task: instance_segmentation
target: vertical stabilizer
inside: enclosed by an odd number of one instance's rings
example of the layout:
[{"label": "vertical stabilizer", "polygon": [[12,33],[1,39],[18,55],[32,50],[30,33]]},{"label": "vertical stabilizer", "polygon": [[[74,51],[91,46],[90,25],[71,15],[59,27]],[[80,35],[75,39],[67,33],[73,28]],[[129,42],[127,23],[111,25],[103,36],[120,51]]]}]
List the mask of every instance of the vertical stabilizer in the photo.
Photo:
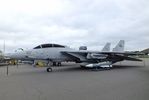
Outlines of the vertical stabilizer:
[{"label": "vertical stabilizer", "polygon": [[123,52],[124,50],[125,41],[124,40],[120,40],[118,44],[117,44],[115,48],[113,48],[113,51],[118,52]]},{"label": "vertical stabilizer", "polygon": [[106,44],[102,50],[102,51],[107,52],[105,51],[110,51],[110,49],[111,43],[106,43]]}]

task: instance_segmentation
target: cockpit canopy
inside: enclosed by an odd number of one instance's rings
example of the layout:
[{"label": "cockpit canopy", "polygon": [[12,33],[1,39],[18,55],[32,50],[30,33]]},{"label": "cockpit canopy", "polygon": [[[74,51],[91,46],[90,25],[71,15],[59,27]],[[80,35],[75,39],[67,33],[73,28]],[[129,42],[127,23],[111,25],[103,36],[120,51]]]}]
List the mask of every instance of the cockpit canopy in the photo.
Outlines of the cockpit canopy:
[{"label": "cockpit canopy", "polygon": [[33,48],[34,49],[49,48],[57,48],[55,47],[60,48],[65,48],[65,46],[57,44],[42,44],[40,45],[39,45]]}]

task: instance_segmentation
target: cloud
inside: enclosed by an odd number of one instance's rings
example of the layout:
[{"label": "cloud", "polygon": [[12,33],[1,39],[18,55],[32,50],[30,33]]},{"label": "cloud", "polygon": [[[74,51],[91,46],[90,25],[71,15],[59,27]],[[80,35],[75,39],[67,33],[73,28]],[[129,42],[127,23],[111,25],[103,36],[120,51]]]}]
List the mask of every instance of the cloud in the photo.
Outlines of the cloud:
[{"label": "cloud", "polygon": [[124,39],[126,42],[126,50],[140,50],[149,47],[149,31],[148,26],[149,28],[149,23],[148,19],[149,15],[148,9],[149,1],[147,0],[87,0],[41,0],[6,0],[4,1],[0,0],[0,49],[3,50],[3,42],[5,39],[7,52],[13,51],[18,48],[22,47],[23,48],[32,48],[38,44],[47,43],[57,43],[71,46],[72,47],[77,48],[81,45],[87,45],[91,49],[96,49],[100,50],[106,42],[111,42],[113,47],[119,40]]}]

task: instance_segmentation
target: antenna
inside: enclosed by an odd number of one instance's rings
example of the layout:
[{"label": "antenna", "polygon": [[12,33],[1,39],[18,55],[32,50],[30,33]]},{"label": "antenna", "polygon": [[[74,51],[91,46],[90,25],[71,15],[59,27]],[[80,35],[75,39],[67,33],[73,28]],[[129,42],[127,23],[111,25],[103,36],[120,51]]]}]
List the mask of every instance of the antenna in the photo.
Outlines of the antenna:
[{"label": "antenna", "polygon": [[5,53],[5,41],[4,39],[3,50],[4,55]]}]

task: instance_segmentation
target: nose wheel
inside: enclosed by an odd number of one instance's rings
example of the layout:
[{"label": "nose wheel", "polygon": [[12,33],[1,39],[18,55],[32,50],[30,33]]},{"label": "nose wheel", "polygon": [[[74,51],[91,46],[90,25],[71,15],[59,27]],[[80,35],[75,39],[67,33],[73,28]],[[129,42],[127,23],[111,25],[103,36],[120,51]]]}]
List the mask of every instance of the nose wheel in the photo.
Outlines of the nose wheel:
[{"label": "nose wheel", "polygon": [[48,69],[47,67],[47,72],[52,72],[52,68],[50,66]]}]

